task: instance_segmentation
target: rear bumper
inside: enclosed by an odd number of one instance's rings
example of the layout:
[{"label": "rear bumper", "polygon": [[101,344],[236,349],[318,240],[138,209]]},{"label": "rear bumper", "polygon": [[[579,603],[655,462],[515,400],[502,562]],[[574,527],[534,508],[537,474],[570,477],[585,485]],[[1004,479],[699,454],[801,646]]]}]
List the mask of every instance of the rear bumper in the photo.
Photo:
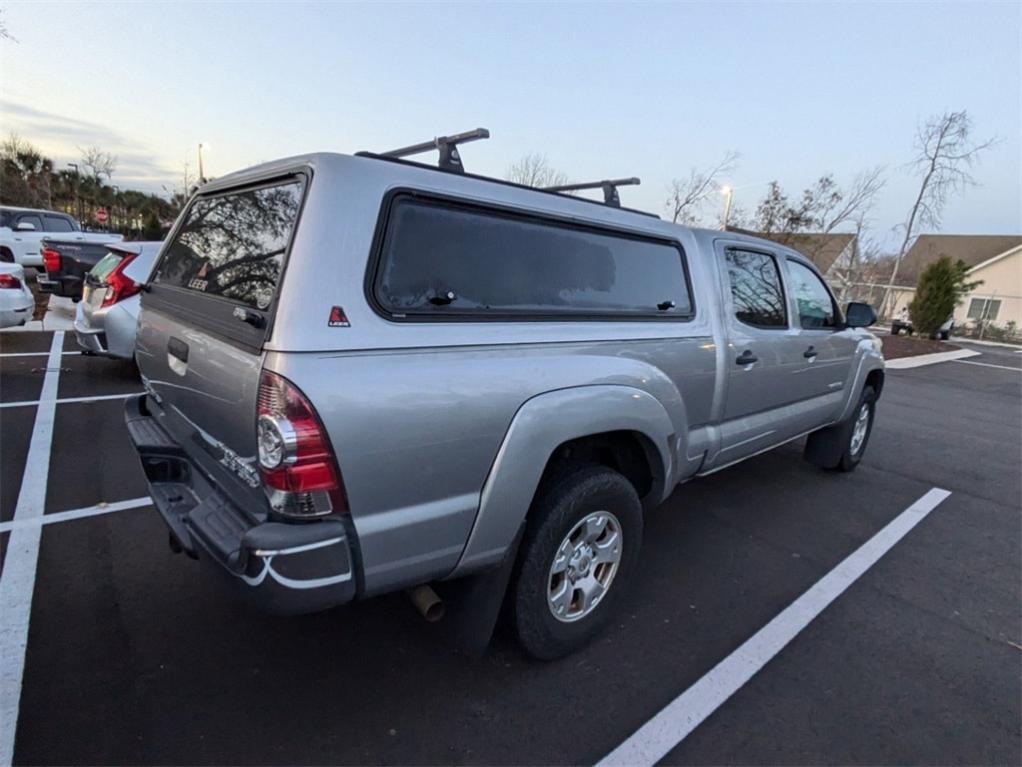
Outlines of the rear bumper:
[{"label": "rear bumper", "polygon": [[42,292],[64,297],[75,299],[80,299],[83,292],[83,278],[69,275],[61,275],[54,278],[50,278],[49,273],[41,273],[37,279],[37,284]]},{"label": "rear bumper", "polygon": [[0,328],[12,327],[22,325],[33,317],[34,300],[31,293],[26,289],[19,291],[8,289],[0,292]]},{"label": "rear bumper", "polygon": [[128,431],[145,471],[153,504],[168,527],[174,542],[195,558],[216,564],[250,601],[266,611],[283,615],[318,611],[351,601],[357,592],[349,530],[339,518],[295,523],[269,521],[255,522],[210,481],[146,409],[146,394],[127,399],[125,419]]}]

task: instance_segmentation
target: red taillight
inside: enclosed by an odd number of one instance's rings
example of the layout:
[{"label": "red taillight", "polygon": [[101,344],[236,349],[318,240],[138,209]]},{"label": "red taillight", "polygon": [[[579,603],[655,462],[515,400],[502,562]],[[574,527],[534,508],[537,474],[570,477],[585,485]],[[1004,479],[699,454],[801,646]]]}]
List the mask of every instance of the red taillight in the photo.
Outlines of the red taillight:
[{"label": "red taillight", "polygon": [[124,257],[118,265],[106,278],[107,291],[101,306],[106,307],[114,304],[124,299],[139,293],[141,289],[140,285],[127,277],[123,274],[123,270],[135,257],[134,253]]},{"label": "red taillight", "polygon": [[22,285],[20,280],[12,275],[8,274],[0,274],[0,289],[20,289]]},{"label": "red taillight", "polygon": [[[271,501],[278,512],[295,516],[347,512],[348,508],[344,487],[328,437],[313,408],[297,388],[283,377],[269,371],[262,371],[258,393],[257,424],[259,447],[259,464],[264,484],[270,492]],[[330,496],[329,508],[323,508],[311,494],[325,492]]]},{"label": "red taillight", "polygon": [[61,269],[61,256],[57,251],[50,249],[44,249],[43,256],[44,267],[46,272],[59,272]]}]

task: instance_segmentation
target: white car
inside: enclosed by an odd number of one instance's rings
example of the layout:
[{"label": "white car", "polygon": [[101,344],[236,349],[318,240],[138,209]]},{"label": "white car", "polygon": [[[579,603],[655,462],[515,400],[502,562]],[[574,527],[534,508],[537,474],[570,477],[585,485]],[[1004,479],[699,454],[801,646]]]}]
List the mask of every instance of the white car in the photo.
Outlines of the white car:
[{"label": "white car", "polygon": [[0,328],[4,328],[24,325],[33,316],[34,298],[26,284],[23,267],[17,264],[0,263]]},{"label": "white car", "polygon": [[62,240],[93,242],[115,242],[123,240],[123,235],[99,232],[83,232],[77,221],[69,215],[54,211],[4,206],[0,206],[0,262],[15,263],[25,266],[43,267],[43,260],[40,244],[44,238],[58,238]]},{"label": "white car", "polygon": [[134,354],[136,327],[139,310],[141,286],[147,281],[163,242],[143,242],[117,243],[109,245],[107,255],[98,262],[87,275],[82,299],[77,305],[74,327],[77,342],[85,353],[123,359],[132,359]]}]

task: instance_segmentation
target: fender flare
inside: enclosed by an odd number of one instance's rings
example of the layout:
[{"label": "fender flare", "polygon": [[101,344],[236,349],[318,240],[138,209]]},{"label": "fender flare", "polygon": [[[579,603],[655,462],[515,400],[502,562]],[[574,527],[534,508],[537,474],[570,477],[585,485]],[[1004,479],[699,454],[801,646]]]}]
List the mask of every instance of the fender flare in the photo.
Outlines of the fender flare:
[{"label": "fender flare", "polygon": [[644,436],[655,448],[652,452],[661,465],[653,467],[662,484],[651,493],[660,501],[672,486],[676,469],[674,457],[678,450],[675,424],[660,401],[647,392],[630,386],[601,384],[556,390],[535,396],[524,403],[512,419],[483,487],[478,511],[461,558],[450,577],[456,577],[499,563],[514,540],[532,502],[537,487],[550,458],[557,447],[569,440],[610,431],[634,431]]},{"label": "fender flare", "polygon": [[846,400],[836,422],[842,422],[850,416],[858,401],[860,393],[870,373],[878,370],[884,374],[885,368],[883,357],[870,342],[860,342],[859,348],[863,351],[858,357],[858,364],[852,381],[852,385],[848,390]]}]

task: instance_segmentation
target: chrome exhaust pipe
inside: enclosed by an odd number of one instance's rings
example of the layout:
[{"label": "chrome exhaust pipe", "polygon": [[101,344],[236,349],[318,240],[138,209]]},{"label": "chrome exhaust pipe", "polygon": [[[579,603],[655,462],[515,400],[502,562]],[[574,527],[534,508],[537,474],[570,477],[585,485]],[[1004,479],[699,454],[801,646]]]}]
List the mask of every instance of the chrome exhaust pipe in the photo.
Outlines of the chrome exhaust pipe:
[{"label": "chrome exhaust pipe", "polygon": [[425,620],[432,623],[441,620],[445,613],[445,607],[443,601],[429,585],[421,585],[405,591],[415,607]]}]

